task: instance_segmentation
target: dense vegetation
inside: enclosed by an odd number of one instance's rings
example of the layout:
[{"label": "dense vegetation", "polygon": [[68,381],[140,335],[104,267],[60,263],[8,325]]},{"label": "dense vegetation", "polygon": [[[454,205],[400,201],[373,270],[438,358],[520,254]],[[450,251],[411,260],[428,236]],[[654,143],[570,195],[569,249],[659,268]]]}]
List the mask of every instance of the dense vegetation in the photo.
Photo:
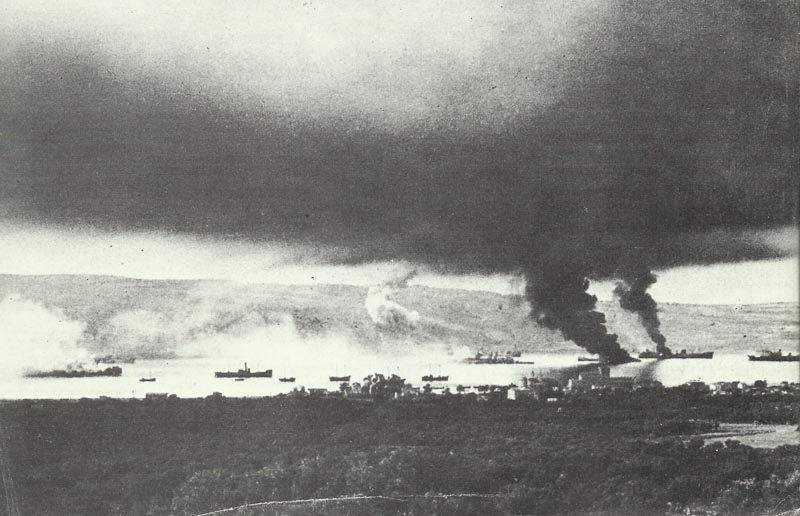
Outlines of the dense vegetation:
[{"label": "dense vegetation", "polygon": [[[670,391],[658,394],[641,393],[568,400],[553,404],[533,402],[478,402],[457,397],[385,403],[317,398],[226,399],[139,401],[104,400],[3,402],[0,407],[4,446],[23,514],[63,515],[68,514],[194,514],[250,502],[338,496],[346,494],[389,495],[472,493],[497,496],[479,499],[427,499],[338,506],[284,507],[279,514],[640,514],[661,514],[691,506],[713,507],[726,514],[778,512],[800,506],[800,446],[783,446],[773,450],[750,448],[735,441],[707,444],[692,435],[713,430],[717,422],[797,422],[798,399],[790,396],[695,397]],[[262,510],[246,514],[273,514]]]}]

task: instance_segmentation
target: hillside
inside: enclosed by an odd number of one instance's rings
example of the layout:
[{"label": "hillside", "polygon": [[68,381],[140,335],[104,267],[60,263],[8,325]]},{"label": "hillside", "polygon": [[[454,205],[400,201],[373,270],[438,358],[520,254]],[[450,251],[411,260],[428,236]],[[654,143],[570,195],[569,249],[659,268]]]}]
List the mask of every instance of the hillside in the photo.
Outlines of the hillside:
[{"label": "hillside", "polygon": [[[312,339],[321,343],[332,337],[367,348],[404,351],[413,347],[440,346],[477,350],[574,351],[578,349],[555,333],[539,328],[528,316],[529,306],[521,298],[486,292],[448,290],[414,286],[397,291],[393,301],[420,314],[414,325],[401,320],[380,327],[373,322],[364,306],[367,288],[343,285],[298,286],[245,284],[217,281],[165,281],[96,276],[26,276],[0,275],[0,300],[13,295],[46,308],[60,321],[65,318],[82,323],[78,345],[92,352],[125,352],[138,356],[167,357],[202,348],[207,342],[223,343],[268,335],[285,340]],[[756,351],[762,348],[796,349],[798,340],[798,305],[787,304],[736,306],[713,306],[661,304],[662,330],[673,348],[743,351]],[[634,315],[621,310],[614,302],[603,302],[599,307],[606,312],[610,329],[620,335],[622,346],[634,352],[651,346]],[[19,335],[4,336],[16,339]]]}]

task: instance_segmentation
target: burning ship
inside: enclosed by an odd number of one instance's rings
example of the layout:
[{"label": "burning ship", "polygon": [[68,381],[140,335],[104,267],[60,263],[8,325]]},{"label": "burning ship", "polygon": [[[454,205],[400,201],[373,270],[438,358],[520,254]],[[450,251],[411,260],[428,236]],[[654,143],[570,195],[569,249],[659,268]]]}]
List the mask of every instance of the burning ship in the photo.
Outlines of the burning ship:
[{"label": "burning ship", "polygon": [[672,353],[671,351],[659,352],[647,350],[639,354],[639,358],[664,360],[667,359],[712,359],[715,352],[703,352],[689,353],[686,349],[682,349],[679,353]]},{"label": "burning ship", "polygon": [[791,352],[783,356],[781,348],[777,352],[771,351],[763,351],[761,355],[757,356],[753,355],[748,355],[748,359],[751,361],[764,361],[787,362],[796,362],[800,361],[800,355],[793,355]]},{"label": "burning ship", "polygon": [[240,369],[235,372],[228,371],[222,372],[219,371],[214,373],[215,378],[234,378],[238,379],[253,378],[272,378],[272,370],[270,369],[262,371],[251,371],[246,362],[245,361],[243,369]]},{"label": "burning ship", "polygon": [[85,369],[80,365],[75,366],[69,366],[65,369],[61,370],[39,371],[30,371],[25,373],[23,377],[30,378],[73,378],[96,377],[117,377],[121,376],[122,370],[119,366],[114,366],[103,369],[94,370],[90,369]]},{"label": "burning ship", "polygon": [[648,350],[646,350],[640,353],[639,353],[638,357],[641,359],[658,359],[665,358],[659,353],[654,351]]},{"label": "burning ship", "polygon": [[471,364],[488,364],[492,365],[499,364],[532,364],[535,362],[529,361],[522,361],[516,360],[512,354],[508,354],[504,356],[499,355],[497,352],[486,354],[482,352],[478,352],[475,356],[465,359],[465,362]]}]

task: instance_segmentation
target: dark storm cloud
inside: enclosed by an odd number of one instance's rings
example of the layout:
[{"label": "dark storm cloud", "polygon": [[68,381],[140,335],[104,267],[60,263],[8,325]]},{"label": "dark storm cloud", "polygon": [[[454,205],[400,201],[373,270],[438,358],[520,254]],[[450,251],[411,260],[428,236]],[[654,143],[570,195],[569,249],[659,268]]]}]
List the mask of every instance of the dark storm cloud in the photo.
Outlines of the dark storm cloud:
[{"label": "dark storm cloud", "polygon": [[[542,2],[472,7],[474,16],[453,11],[424,27],[424,17],[370,32],[368,23],[406,14],[376,15],[349,31],[337,25],[358,15],[351,13],[331,18],[330,43],[304,39],[307,57],[299,56],[291,40],[263,45],[265,56],[232,52],[207,59],[203,37],[196,37],[187,51],[179,39],[127,47],[126,34],[93,36],[91,25],[81,37],[52,30],[40,39],[35,29],[6,35],[0,105],[3,214],[6,218],[125,229],[144,228],[345,246],[353,261],[402,257],[454,269],[516,270],[556,290],[531,294],[530,299],[569,338],[602,324],[581,292],[583,277],[614,277],[633,262],[639,268],[771,257],[787,252],[746,236],[756,230],[797,224],[798,52],[797,2],[647,2],[622,0],[570,9]],[[566,284],[575,292],[562,299],[555,293]],[[435,26],[455,18],[452,28]]]}]

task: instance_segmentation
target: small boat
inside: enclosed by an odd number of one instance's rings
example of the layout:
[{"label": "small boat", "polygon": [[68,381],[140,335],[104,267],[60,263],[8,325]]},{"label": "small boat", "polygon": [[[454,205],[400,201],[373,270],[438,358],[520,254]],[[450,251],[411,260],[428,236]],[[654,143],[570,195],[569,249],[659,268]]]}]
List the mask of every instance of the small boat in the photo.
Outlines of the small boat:
[{"label": "small boat", "polygon": [[140,382],[155,382],[157,378],[153,377],[144,377],[139,379]]},{"label": "small boat", "polygon": [[432,375],[424,375],[426,376],[422,376],[422,381],[427,382],[445,382],[449,380],[449,376],[439,375],[438,376]]},{"label": "small boat", "polygon": [[761,355],[757,356],[753,355],[748,355],[748,359],[751,361],[764,361],[787,362],[793,362],[800,361],[800,355],[793,355],[791,352],[786,355],[782,355],[782,350],[779,349],[777,352],[769,351],[764,351]]},{"label": "small boat", "polygon": [[246,379],[244,378],[235,378],[234,381],[239,382],[243,381]]},{"label": "small boat", "polygon": [[290,383],[295,382],[296,378],[294,377],[281,377],[280,379],[279,377],[279,382]]},{"label": "small boat", "polygon": [[349,375],[345,376],[331,376],[329,377],[329,381],[334,382],[349,382],[351,377],[352,376]]}]

